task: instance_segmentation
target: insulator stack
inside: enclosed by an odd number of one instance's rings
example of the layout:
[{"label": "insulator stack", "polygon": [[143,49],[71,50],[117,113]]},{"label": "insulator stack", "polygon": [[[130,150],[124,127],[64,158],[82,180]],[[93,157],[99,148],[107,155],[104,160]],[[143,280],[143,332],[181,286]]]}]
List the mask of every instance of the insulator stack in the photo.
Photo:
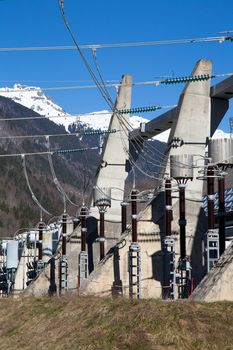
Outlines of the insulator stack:
[{"label": "insulator stack", "polygon": [[180,235],[180,255],[181,259],[185,259],[186,257],[186,225],[185,206],[185,185],[181,184],[179,186],[179,217]]},{"label": "insulator stack", "polygon": [[170,179],[166,179],[165,184],[165,232],[166,236],[171,236],[171,231],[172,213],[172,199],[171,194],[172,188],[171,181]]},{"label": "insulator stack", "polygon": [[99,233],[100,251],[100,260],[102,260],[105,256],[105,210],[103,209],[101,210],[100,211],[100,229]]},{"label": "insulator stack", "polygon": [[38,257],[39,261],[41,261],[43,257],[43,228],[44,226],[42,222],[39,222],[38,228],[39,232],[39,238],[38,253]]},{"label": "insulator stack", "polygon": [[126,202],[121,202],[121,221],[122,225],[121,227],[121,231],[122,235],[126,230],[127,226],[127,207],[128,203]]},{"label": "insulator stack", "polygon": [[88,208],[84,206],[83,206],[80,211],[81,232],[81,251],[79,255],[79,280],[78,285],[79,289],[82,285],[82,283],[88,276],[88,255],[86,251],[86,242],[87,228],[87,224]]},{"label": "insulator stack", "polygon": [[131,192],[131,208],[132,226],[132,242],[135,243],[137,242],[137,203],[138,191],[135,189],[134,188]]},{"label": "insulator stack", "polygon": [[87,228],[87,224],[88,208],[84,206],[83,206],[80,211],[80,215],[81,229],[81,251],[85,252],[86,250],[86,240]]},{"label": "insulator stack", "polygon": [[214,177],[215,173],[214,171],[214,167],[209,165],[207,169],[207,187],[208,205],[208,230],[212,230],[215,228],[214,215]]},{"label": "insulator stack", "polygon": [[218,179],[218,186],[219,206],[218,212],[219,232],[219,249],[220,255],[224,253],[225,249],[225,214],[226,216],[225,207],[225,177],[224,175]]},{"label": "insulator stack", "polygon": [[65,212],[62,216],[62,255],[65,256],[66,256],[66,243],[67,227],[67,215]]}]

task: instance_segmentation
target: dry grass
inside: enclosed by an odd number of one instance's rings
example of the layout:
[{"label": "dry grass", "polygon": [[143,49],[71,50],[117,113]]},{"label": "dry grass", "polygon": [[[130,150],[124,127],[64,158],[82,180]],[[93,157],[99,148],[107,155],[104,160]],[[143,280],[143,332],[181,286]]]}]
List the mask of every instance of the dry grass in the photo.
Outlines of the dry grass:
[{"label": "dry grass", "polygon": [[77,349],[99,350],[108,349],[114,350],[118,349],[122,350],[129,349],[138,350],[142,349],[169,350],[175,349],[184,350],[198,349],[205,350],[212,349],[233,350],[233,303],[224,302],[220,303],[200,304],[189,302],[163,302],[152,300],[135,301],[131,302],[125,299],[101,299],[89,297],[81,298],[67,296],[60,298],[44,298],[6,299],[0,300],[0,349]]}]

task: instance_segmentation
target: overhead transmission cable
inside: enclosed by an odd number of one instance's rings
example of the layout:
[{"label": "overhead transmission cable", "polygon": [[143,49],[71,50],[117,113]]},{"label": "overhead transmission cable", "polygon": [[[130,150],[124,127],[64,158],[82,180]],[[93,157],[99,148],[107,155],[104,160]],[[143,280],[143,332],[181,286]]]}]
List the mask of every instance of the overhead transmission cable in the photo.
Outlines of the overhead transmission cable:
[{"label": "overhead transmission cable", "polygon": [[14,153],[10,153],[0,154],[0,158],[14,157],[31,156],[45,155],[52,154],[50,155],[59,154],[64,154],[80,152],[85,152],[91,150],[97,150],[100,148],[98,147],[88,147],[86,148],[81,148],[63,149],[57,149],[50,151],[34,152]]},{"label": "overhead transmission cable", "polygon": [[[86,204],[85,203],[85,198],[87,189],[90,183],[90,177],[88,173],[88,163],[87,154],[85,151],[84,154],[82,152],[81,157],[82,165],[84,173],[83,176],[82,196],[82,205]],[[78,138],[79,144],[81,148],[82,146],[82,134],[85,135],[86,131],[82,131],[80,135]],[[85,126],[83,126],[83,129],[85,129]],[[109,133],[104,133],[107,134]],[[84,144],[83,146],[85,146]],[[100,151],[100,148],[99,149]]]},{"label": "overhead transmission cable", "polygon": [[[107,96],[109,96],[109,100],[112,101],[112,105],[113,107],[113,102],[110,97],[109,92],[102,76],[102,74],[97,61],[96,51],[97,50],[93,51],[93,59],[99,76],[103,85]],[[128,150],[127,149],[126,145],[124,145],[124,136],[122,139],[123,147],[126,151],[128,154],[128,158],[133,169],[133,167],[133,166],[137,167],[137,164],[130,159],[131,158],[132,158]],[[116,105],[115,104],[113,109],[117,115],[119,121],[120,121],[119,115],[121,116],[121,111],[119,111],[116,107]],[[125,134],[124,128],[125,130],[125,126],[124,124],[120,122],[122,130],[120,130],[121,134],[123,131]],[[134,178],[134,182],[133,187],[135,187],[135,176],[134,169],[133,172]],[[143,171],[142,171],[144,175],[151,177],[149,174]],[[130,111],[129,110],[127,111],[126,109],[126,113]],[[126,135],[128,139],[128,134],[126,134]],[[118,116],[118,112],[119,114]],[[153,178],[154,180],[154,177]]]},{"label": "overhead transmission cable", "polygon": [[[218,36],[195,38],[180,39],[170,40],[163,40],[149,41],[139,42],[117,43],[99,44],[95,44],[79,45],[80,49],[84,50],[89,49],[109,49],[118,48],[141,47],[145,47],[165,45],[189,44],[202,43],[207,43],[216,42],[221,44],[224,42],[233,42],[233,35],[222,35]],[[58,46],[52,46],[30,47],[1,47],[0,52],[23,52],[44,51],[54,51],[75,50],[77,45],[60,45]],[[5,0],[0,0],[3,1]]]},{"label": "overhead transmission cable", "polygon": [[[88,62],[82,52],[82,51],[79,46],[70,28],[64,12],[64,1],[62,0],[58,0],[58,2],[61,14],[63,18],[63,20],[70,35],[85,65],[93,79],[96,85],[102,96],[107,103],[113,112],[114,110],[114,105],[110,95],[104,83],[102,87],[98,80],[91,68]],[[100,71],[97,69],[99,75],[101,75]],[[101,80],[102,82],[104,81],[101,76]]]},{"label": "overhead transmission cable", "polygon": [[[218,78],[229,77],[233,75],[233,71],[228,73],[223,73],[211,75],[207,74],[199,75],[181,76],[179,77],[169,78],[161,80],[155,80],[135,82],[130,85],[134,86],[157,86],[164,85],[181,84],[188,83],[186,82],[195,83],[211,79]],[[115,89],[125,85],[121,83],[104,83],[101,78],[101,81],[94,85],[87,85],[71,86],[45,87],[41,89],[44,91],[59,91],[72,90],[89,89],[93,89],[97,88],[104,93],[105,88],[115,87]],[[10,89],[2,92],[5,93],[20,92],[22,93],[30,91],[37,91],[39,88],[35,88],[30,87],[22,89],[14,89],[8,88]],[[90,68],[91,70],[93,75],[91,67]],[[99,66],[98,69],[99,71]],[[0,92],[1,94],[1,89]]]},{"label": "overhead transmission cable", "polygon": [[[154,178],[152,179],[160,180],[160,178],[154,176],[147,173],[139,167],[139,166],[133,158],[131,154],[127,148],[127,146],[124,141],[124,136],[122,139],[123,147],[123,149],[127,156],[131,165],[131,166],[135,166],[141,173],[147,177]],[[134,149],[136,154],[138,153],[138,148],[129,140]],[[144,159],[144,161],[147,161],[145,157],[141,155],[142,159]],[[123,122],[123,124],[125,128],[125,124]],[[138,145],[138,147],[141,147],[141,145]],[[154,163],[151,164],[155,165]],[[122,128],[123,130],[125,129],[123,128]],[[125,119],[124,122],[126,121]]]},{"label": "overhead transmission cable", "polygon": [[20,135],[4,136],[0,136],[0,139],[22,139],[41,138],[62,137],[73,136],[73,137],[88,136],[105,135],[111,133],[115,133],[119,132],[119,131],[115,129],[110,129],[112,130],[96,130],[84,132],[69,133],[53,134],[45,134],[25,135]]},{"label": "overhead transmission cable", "polygon": [[[96,55],[96,51],[92,50],[93,52],[93,58],[95,65],[96,68],[99,76],[104,87],[106,95],[108,96],[109,101],[111,101],[113,107],[113,102],[110,96],[109,92],[102,76],[102,74],[98,64]],[[116,109],[116,106],[114,106],[113,110],[114,110],[118,117],[118,121],[120,119],[119,117],[121,114],[120,110]],[[127,151],[129,159],[130,163],[136,167],[137,167],[137,164],[131,160],[132,156],[130,155],[128,151]],[[125,126],[122,122],[121,124],[122,130],[119,131],[126,133],[124,132]],[[151,177],[153,177],[149,175],[149,174],[143,171],[142,171],[144,175]],[[122,142],[124,142],[124,138],[122,138]],[[127,147],[124,146],[125,149],[127,150]],[[128,134],[125,135],[128,137]],[[119,112],[119,115],[118,114]]]},{"label": "overhead transmission cable", "polygon": [[[120,121],[121,115],[124,114],[129,113],[130,109],[126,110],[120,110],[116,108],[116,105],[114,105],[108,90],[103,78],[99,65],[97,61],[96,48],[94,51],[94,49],[92,50],[94,63],[99,76],[102,84],[104,88],[107,98],[108,96],[108,101],[111,101],[113,112],[114,110],[117,115],[119,121]],[[129,130],[121,121],[122,130],[119,131],[123,132],[126,127],[129,132]],[[135,112],[137,111],[139,112],[144,109],[135,108],[134,110]],[[144,158],[147,164],[147,162],[148,162],[146,158]],[[147,173],[143,171],[144,175],[147,174]],[[130,156],[128,153],[129,159],[130,161]],[[150,163],[154,165],[154,163],[150,162]],[[130,127],[132,126],[128,123],[130,126]],[[126,136],[128,137],[128,133]],[[123,85],[125,84],[120,84]],[[124,116],[123,118],[125,119]],[[152,160],[154,161],[154,159]],[[153,177],[154,179],[154,176]]]},{"label": "overhead transmission cable", "polygon": [[[42,119],[47,120],[47,119],[66,118],[75,118],[91,116],[95,116],[97,117],[101,115],[104,115],[112,113],[112,111],[106,110],[108,111],[80,114],[75,114],[71,115],[67,114],[68,115],[48,116],[42,115],[38,117],[16,117],[0,118],[0,121],[12,121],[31,120],[38,120]],[[127,113],[131,113],[131,114],[136,113],[150,112],[163,109],[167,109],[176,107],[178,105],[167,105],[165,106],[155,106],[139,107],[131,108],[129,112],[127,109]],[[119,111],[121,112],[119,113],[126,114],[125,110],[123,109]],[[86,123],[84,124],[91,125],[91,124],[87,122],[83,122]],[[91,134],[91,131],[87,131],[85,132]]]},{"label": "overhead transmission cable", "polygon": [[[58,3],[63,20],[70,35],[82,59],[85,65],[94,81],[102,96],[105,100],[113,112],[117,114],[119,120],[126,119],[116,110],[110,95],[107,89],[107,88],[106,84],[101,85],[98,80],[98,79],[89,64],[82,52],[77,41],[72,32],[67,21],[64,10],[64,1],[62,0],[58,0]],[[101,81],[104,82],[103,78],[102,78],[100,70],[98,66],[96,67],[98,72],[98,73],[101,77]],[[207,80],[207,76],[202,76],[197,78],[200,80]],[[141,143],[145,142],[144,141],[142,137],[140,136],[142,140]],[[96,57],[95,56],[95,61],[96,61]],[[135,148],[134,144],[133,147]],[[96,66],[96,62],[95,63]]]},{"label": "overhead transmission cable", "polygon": [[102,87],[94,73],[82,51],[79,46],[78,42],[77,42],[75,37],[73,34],[65,15],[64,8],[64,1],[62,0],[58,0],[58,3],[63,20],[68,31],[72,39],[72,40],[76,47],[80,55],[83,62],[92,78],[101,94],[105,100],[108,100],[104,93],[103,87]]},{"label": "overhead transmission cable", "polygon": [[46,144],[47,148],[50,153],[48,155],[48,160],[50,168],[51,173],[53,178],[53,181],[57,188],[58,192],[62,195],[64,207],[64,211],[66,211],[66,201],[67,201],[72,205],[78,207],[79,207],[79,205],[73,202],[69,197],[65,191],[63,187],[59,181],[56,175],[53,163],[52,157],[52,153],[50,147],[50,140],[48,135],[46,138]]},{"label": "overhead transmission cable", "polygon": [[[102,94],[103,96],[103,91],[101,91],[101,87],[100,85],[98,86],[99,83],[92,71],[89,65],[81,51],[71,30],[67,21],[64,11],[64,1],[62,0],[58,0],[59,5],[63,19],[70,34],[86,66],[92,76],[92,77]],[[156,42],[156,44],[171,44],[183,43],[187,42],[190,43],[197,42],[201,42],[216,41],[216,37],[212,38],[206,38],[178,40],[168,41],[164,41]],[[229,36],[225,36],[217,37],[217,41],[221,41],[228,40],[233,41],[233,37]],[[90,48],[96,50],[97,48],[110,47],[110,45],[95,45],[88,48]],[[175,80],[176,81],[167,80],[162,83],[168,84],[172,83],[185,82],[185,78],[181,81]],[[117,44],[118,47],[129,46],[134,46],[134,43],[130,43],[126,44]],[[106,88],[104,84],[104,90],[106,94],[104,98],[110,102],[111,102],[111,98],[110,100],[109,97],[108,93],[106,93]],[[149,44],[148,43],[143,42],[145,43],[136,43],[140,46],[146,46]],[[97,69],[100,76],[101,77],[100,71],[101,70]],[[116,47],[116,43],[115,45],[111,45],[111,47]],[[206,76],[206,79],[211,78]],[[149,43],[151,46],[151,42]],[[103,82],[102,77],[101,80]],[[190,80],[188,81],[192,81],[194,80]],[[197,79],[200,80],[202,79]]]},{"label": "overhead transmission cable", "polygon": [[27,172],[26,163],[26,156],[25,154],[21,154],[22,160],[23,170],[27,185],[31,195],[32,199],[37,205],[40,209],[42,211],[46,214],[50,216],[52,216],[52,214],[45,209],[39,201],[35,195],[31,187],[28,176]]}]

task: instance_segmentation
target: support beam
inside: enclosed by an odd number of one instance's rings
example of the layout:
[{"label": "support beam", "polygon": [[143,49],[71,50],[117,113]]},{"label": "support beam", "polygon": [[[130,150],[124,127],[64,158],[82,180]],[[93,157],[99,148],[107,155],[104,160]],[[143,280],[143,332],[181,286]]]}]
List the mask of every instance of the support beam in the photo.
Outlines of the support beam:
[{"label": "support beam", "polygon": [[223,99],[212,97],[211,100],[211,135],[212,137],[214,133],[218,127],[220,123],[227,111],[229,107],[229,102],[227,99]]},{"label": "support beam", "polygon": [[233,76],[228,77],[230,78],[225,79],[219,83],[215,85],[211,88],[211,97],[217,98],[220,99],[229,99],[233,97]]},{"label": "support beam", "polygon": [[[211,136],[212,136],[226,113],[229,107],[229,99],[233,98],[233,78],[232,76],[211,87],[209,95],[211,98]],[[176,107],[164,113],[159,116],[154,118],[144,125],[143,129],[133,130],[130,135],[132,141],[138,134],[145,140],[149,139],[171,128],[177,119],[179,114],[179,109],[180,108]],[[193,83],[194,87],[197,83]]]},{"label": "support beam", "polygon": [[172,126],[176,121],[178,114],[178,110],[177,108],[173,108],[167,112],[155,118],[143,125],[143,128],[134,130],[130,133],[130,138],[132,142],[137,136],[141,137],[145,140],[149,139],[171,128]]}]

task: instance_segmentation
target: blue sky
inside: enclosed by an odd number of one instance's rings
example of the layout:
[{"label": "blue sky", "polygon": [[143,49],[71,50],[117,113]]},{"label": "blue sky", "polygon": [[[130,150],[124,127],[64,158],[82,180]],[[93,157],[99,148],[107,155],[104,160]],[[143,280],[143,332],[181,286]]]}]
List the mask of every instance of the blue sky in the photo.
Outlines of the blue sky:
[{"label": "blue sky", "polygon": [[[176,39],[214,36],[218,36],[220,31],[233,30],[232,16],[233,12],[233,2],[228,0],[223,1],[211,0],[197,0],[193,1],[183,0],[146,0],[142,1],[124,0],[113,1],[105,0],[80,1],[76,0],[64,0],[67,18],[80,44],[112,43]],[[108,49],[97,50],[97,58],[105,80],[119,80],[122,74],[128,73],[133,76],[134,81],[142,81],[153,80],[158,76],[167,76],[172,74],[176,76],[189,75],[196,61],[203,57],[213,60],[213,73],[224,73],[233,72],[233,43],[226,42],[222,44],[213,43],[148,47],[140,48]],[[50,46],[57,45],[73,45],[67,32],[58,9],[57,0],[2,0],[0,4],[1,18],[0,22],[1,42],[0,47]],[[57,80],[70,80],[85,81],[85,84],[93,84],[77,52],[73,51],[63,51],[61,52],[42,52],[0,53],[1,86],[9,86],[13,84],[5,81],[20,82],[30,80],[39,82],[28,84],[44,87],[54,86],[73,85],[69,83],[58,83]],[[82,113],[107,109],[106,103],[102,98],[97,90],[68,91],[49,92],[49,95],[69,113]],[[169,105],[176,104],[182,87],[177,85],[160,87],[134,87],[133,92],[132,106],[161,105]],[[228,118],[233,115],[232,105],[221,126],[224,130],[228,131]],[[90,51],[85,51],[88,60],[93,64]],[[156,116],[154,112],[143,116],[149,118]],[[111,89],[112,96],[116,95],[115,90]],[[218,83],[216,78],[213,83]]]}]

